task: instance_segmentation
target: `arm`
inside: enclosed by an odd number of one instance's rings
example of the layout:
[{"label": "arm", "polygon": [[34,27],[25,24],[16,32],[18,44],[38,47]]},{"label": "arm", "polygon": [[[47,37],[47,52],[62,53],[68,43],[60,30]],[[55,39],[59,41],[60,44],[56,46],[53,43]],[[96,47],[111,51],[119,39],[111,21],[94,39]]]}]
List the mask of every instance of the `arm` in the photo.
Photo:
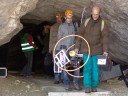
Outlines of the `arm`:
[{"label": "arm", "polygon": [[79,27],[77,22],[76,21],[76,25],[75,25],[77,29],[77,31]]},{"label": "arm", "polygon": [[26,38],[29,44],[35,48],[37,48],[37,46],[36,45],[32,43],[32,36],[27,36],[27,38]]},{"label": "arm", "polygon": [[53,32],[53,25],[50,30],[50,34],[49,45],[49,52],[50,54],[53,49],[52,46],[53,42],[52,38],[54,33]]},{"label": "arm", "polygon": [[108,53],[109,49],[109,43],[108,45],[109,41],[109,33],[108,26],[105,21],[105,25],[104,28],[102,32],[102,39],[103,47],[103,51],[104,53]]},{"label": "arm", "polygon": [[62,25],[60,25],[58,31],[57,38],[58,40],[62,38],[63,36]]},{"label": "arm", "polygon": [[[84,22],[78,29],[77,34],[78,35],[82,36],[82,38],[85,30]],[[80,48],[80,46],[82,39],[77,37],[76,40],[75,48],[78,49]]]}]

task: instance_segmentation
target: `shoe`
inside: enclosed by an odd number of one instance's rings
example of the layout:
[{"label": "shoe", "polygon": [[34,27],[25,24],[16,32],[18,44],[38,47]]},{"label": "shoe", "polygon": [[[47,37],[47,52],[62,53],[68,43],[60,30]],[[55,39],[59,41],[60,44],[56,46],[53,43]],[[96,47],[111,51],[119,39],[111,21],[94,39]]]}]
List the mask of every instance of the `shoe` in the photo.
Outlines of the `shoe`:
[{"label": "shoe", "polygon": [[74,84],[75,91],[76,90],[82,90],[82,89],[79,84]]},{"label": "shoe", "polygon": [[66,86],[65,89],[67,91],[72,91],[72,88],[70,86]]},{"label": "shoe", "polygon": [[92,92],[97,92],[97,89],[96,88],[92,88]]},{"label": "shoe", "polygon": [[92,92],[91,88],[85,88],[85,93],[91,93]]},{"label": "shoe", "polygon": [[62,79],[61,78],[60,83],[64,83],[64,80]]},{"label": "shoe", "polygon": [[59,81],[55,81],[54,84],[59,84],[60,82]]}]

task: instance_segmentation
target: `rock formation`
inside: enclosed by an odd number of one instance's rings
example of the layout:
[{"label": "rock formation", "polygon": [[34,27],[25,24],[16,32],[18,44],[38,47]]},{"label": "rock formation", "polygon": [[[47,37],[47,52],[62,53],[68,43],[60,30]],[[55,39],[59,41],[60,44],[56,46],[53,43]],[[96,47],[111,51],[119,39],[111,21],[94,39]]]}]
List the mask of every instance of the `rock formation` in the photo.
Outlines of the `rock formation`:
[{"label": "rock formation", "polygon": [[0,0],[0,5],[1,3],[0,10],[0,45],[4,44],[10,41],[11,38],[22,29],[22,24],[20,22],[20,18],[27,13],[32,10],[36,7],[36,2],[37,4],[38,0]]},{"label": "rock formation", "polygon": [[[17,33],[18,33],[22,26],[20,22],[20,17],[23,22],[34,23],[38,24],[39,23],[44,20],[52,21],[53,23],[54,19],[54,16],[55,12],[60,11],[64,12],[64,10],[69,9],[70,9],[74,10],[75,14],[75,16],[74,18],[79,21],[80,21],[82,12],[84,7],[85,7],[85,13],[84,18],[85,18],[90,15],[90,8],[95,4],[99,5],[102,9],[102,14],[100,15],[109,21],[110,35],[110,57],[117,62],[124,64],[128,64],[128,60],[127,62],[128,56],[128,33],[127,35],[128,29],[128,0],[83,0],[39,0],[1,0],[0,3],[1,3],[0,12],[1,13],[0,20],[0,45],[1,45],[7,42]],[[30,13],[30,10],[34,10],[32,11]],[[35,7],[36,5],[36,9]]]}]

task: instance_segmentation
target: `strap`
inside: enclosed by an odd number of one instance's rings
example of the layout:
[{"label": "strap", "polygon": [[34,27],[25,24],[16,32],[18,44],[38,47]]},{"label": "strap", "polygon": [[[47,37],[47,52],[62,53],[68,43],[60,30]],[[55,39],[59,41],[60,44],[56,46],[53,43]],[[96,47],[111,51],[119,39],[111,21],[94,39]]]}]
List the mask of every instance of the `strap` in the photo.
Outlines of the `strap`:
[{"label": "strap", "polygon": [[[104,23],[105,23],[103,19],[101,22],[101,33],[103,31],[104,27]],[[84,27],[86,27],[90,19],[91,18],[87,18],[84,25],[86,26]]]},{"label": "strap", "polygon": [[105,24],[104,20],[102,20],[101,25],[101,33],[103,31],[104,27],[104,22]]},{"label": "strap", "polygon": [[76,33],[77,31],[77,24],[76,26],[77,22],[73,22],[73,26],[74,26]]},{"label": "strap", "polygon": [[87,18],[84,25],[86,26],[84,27],[86,27],[90,19],[91,18]]}]

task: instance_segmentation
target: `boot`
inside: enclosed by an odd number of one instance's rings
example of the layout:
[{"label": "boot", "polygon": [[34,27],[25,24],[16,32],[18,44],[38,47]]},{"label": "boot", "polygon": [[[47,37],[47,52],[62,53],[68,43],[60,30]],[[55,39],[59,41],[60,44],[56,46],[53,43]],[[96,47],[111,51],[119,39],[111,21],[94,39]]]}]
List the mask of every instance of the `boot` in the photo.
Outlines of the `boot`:
[{"label": "boot", "polygon": [[59,81],[55,81],[54,84],[59,84],[60,82]]},{"label": "boot", "polygon": [[82,89],[79,84],[74,84],[75,91],[76,90],[82,90]]},{"label": "boot", "polygon": [[97,89],[96,88],[92,88],[92,92],[97,92]]},{"label": "boot", "polygon": [[62,79],[61,78],[60,83],[64,83],[64,80]]},{"label": "boot", "polygon": [[91,93],[92,92],[91,88],[85,88],[85,93]]}]

